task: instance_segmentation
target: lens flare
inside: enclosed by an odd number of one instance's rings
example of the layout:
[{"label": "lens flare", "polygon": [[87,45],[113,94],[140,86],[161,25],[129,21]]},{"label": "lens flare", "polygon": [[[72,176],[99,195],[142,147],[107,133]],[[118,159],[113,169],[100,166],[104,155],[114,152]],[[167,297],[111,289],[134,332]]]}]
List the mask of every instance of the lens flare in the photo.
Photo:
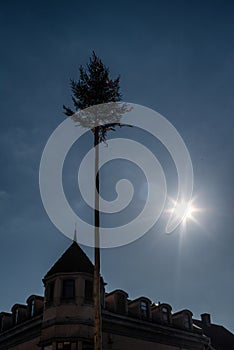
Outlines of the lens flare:
[{"label": "lens flare", "polygon": [[194,205],[195,198],[194,198],[189,202],[185,202],[187,201],[182,200],[179,202],[175,201],[171,199],[172,205],[172,206],[174,206],[165,212],[172,214],[172,212],[174,216],[181,220],[182,224],[184,224],[188,222],[188,221],[192,221],[198,224],[198,222],[196,218],[196,213],[200,212],[203,210],[202,209]]}]

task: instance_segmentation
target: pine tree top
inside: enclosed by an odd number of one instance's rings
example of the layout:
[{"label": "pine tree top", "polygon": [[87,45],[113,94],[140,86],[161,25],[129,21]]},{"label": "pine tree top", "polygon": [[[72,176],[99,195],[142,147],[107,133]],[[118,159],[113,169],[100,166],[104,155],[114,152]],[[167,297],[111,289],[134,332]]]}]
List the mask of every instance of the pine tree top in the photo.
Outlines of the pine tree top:
[{"label": "pine tree top", "polygon": [[[73,102],[74,110],[69,107],[63,106],[66,115],[69,116],[81,126],[90,128],[93,132],[98,125],[99,131],[99,142],[105,141],[106,137],[107,131],[114,130],[116,126],[121,126],[120,121],[121,117],[127,110],[126,104],[120,105],[116,103],[121,101],[121,97],[119,82],[120,78],[119,76],[115,79],[110,78],[109,70],[103,63],[99,57],[93,52],[89,62],[85,67],[81,66],[79,69],[80,77],[78,81],[71,79],[72,100]],[[89,107],[106,103],[110,103],[111,109],[107,112],[104,105],[102,116],[100,114],[100,107],[98,115],[94,112],[94,109],[88,109],[89,113],[82,113],[83,110]]]}]

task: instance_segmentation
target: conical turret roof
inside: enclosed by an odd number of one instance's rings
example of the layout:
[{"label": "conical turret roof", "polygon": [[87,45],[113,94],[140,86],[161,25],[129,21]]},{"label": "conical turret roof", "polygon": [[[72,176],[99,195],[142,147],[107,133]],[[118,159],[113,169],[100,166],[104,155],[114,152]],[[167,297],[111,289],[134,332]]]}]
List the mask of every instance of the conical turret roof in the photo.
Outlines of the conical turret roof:
[{"label": "conical turret roof", "polygon": [[86,273],[93,274],[94,268],[93,264],[92,263],[85,253],[79,246],[75,241],[70,245],[70,246],[64,253],[57,261],[47,273],[45,276],[45,278],[58,273],[65,273],[72,272],[77,273],[82,272]]}]

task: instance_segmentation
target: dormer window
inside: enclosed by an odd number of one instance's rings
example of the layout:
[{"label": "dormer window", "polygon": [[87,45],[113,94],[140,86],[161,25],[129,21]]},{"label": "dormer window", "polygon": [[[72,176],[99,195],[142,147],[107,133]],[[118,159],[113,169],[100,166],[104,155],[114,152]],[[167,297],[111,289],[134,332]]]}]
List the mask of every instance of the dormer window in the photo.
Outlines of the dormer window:
[{"label": "dormer window", "polygon": [[1,312],[0,315],[0,332],[2,332],[10,328],[11,327],[12,327],[14,320],[14,310],[13,313],[9,313]]},{"label": "dormer window", "polygon": [[[110,293],[107,294],[105,298],[105,307],[110,311],[115,312],[119,314],[126,315],[128,312],[128,302],[127,297],[128,299],[128,295],[125,291],[118,289],[119,290],[115,290]],[[134,308],[137,312],[139,315],[139,305],[137,302]]]},{"label": "dormer window", "polygon": [[[27,300],[27,318],[31,318],[43,313],[44,305],[44,300],[46,300],[42,297],[37,295],[31,295]],[[46,295],[49,291],[46,287]],[[48,297],[49,299],[49,294]]]},{"label": "dormer window", "polygon": [[27,311],[28,309],[26,305],[18,304],[16,304],[11,308],[12,314],[13,325],[16,325],[22,322],[27,319],[27,315],[28,317]]},{"label": "dormer window", "polygon": [[62,299],[65,300],[73,300],[75,297],[75,280],[73,279],[65,279],[63,280],[62,289]]}]

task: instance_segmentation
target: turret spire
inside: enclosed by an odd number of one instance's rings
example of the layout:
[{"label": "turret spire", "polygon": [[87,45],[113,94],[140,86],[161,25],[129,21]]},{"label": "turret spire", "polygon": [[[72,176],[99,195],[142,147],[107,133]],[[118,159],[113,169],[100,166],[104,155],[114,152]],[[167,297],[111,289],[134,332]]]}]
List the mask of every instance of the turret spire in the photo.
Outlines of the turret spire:
[{"label": "turret spire", "polygon": [[77,226],[75,222],[74,238],[73,239],[74,242],[78,243],[77,238]]}]

